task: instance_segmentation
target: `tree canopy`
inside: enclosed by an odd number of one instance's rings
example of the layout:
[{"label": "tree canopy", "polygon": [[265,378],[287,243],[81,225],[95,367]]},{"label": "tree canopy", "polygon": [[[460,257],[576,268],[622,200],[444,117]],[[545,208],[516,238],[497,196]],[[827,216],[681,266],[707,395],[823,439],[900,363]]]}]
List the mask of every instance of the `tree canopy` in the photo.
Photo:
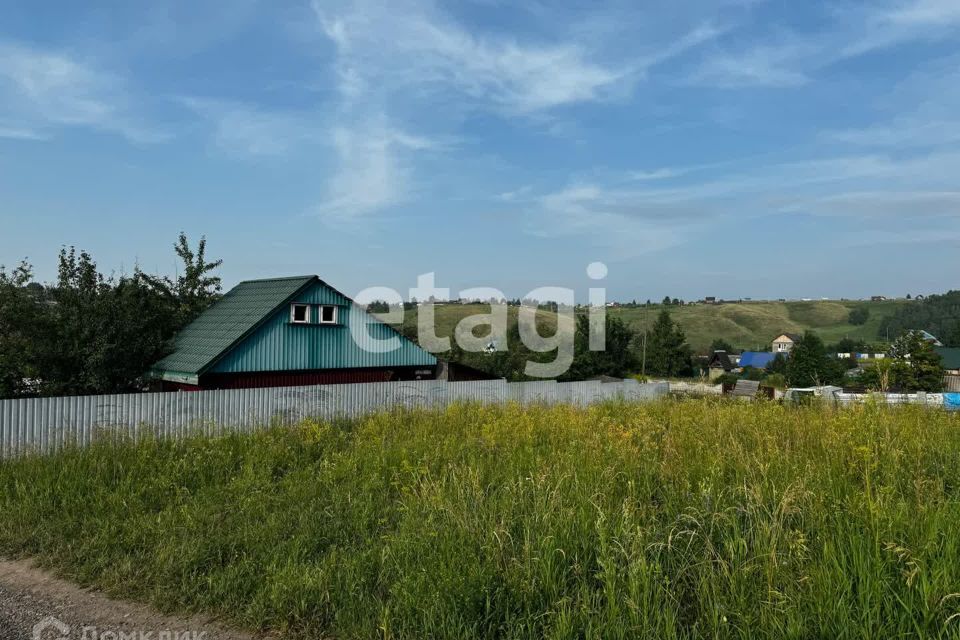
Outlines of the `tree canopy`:
[{"label": "tree canopy", "polygon": [[807,331],[800,340],[794,345],[786,362],[786,379],[790,386],[799,387],[807,387],[830,384],[836,384],[842,382],[843,371],[836,361],[829,357],[823,342],[814,332]]},{"label": "tree canopy", "polygon": [[692,372],[691,355],[691,347],[687,344],[685,334],[680,326],[674,323],[668,310],[662,309],[647,338],[646,355],[646,371],[651,374],[665,376],[675,376],[686,375]]},{"label": "tree canopy", "polygon": [[709,352],[712,353],[718,351],[724,351],[728,353],[736,353],[736,349],[731,343],[724,339],[720,338],[715,338],[710,345]]},{"label": "tree canopy", "polygon": [[591,329],[588,315],[580,314],[576,320],[574,346],[574,360],[568,372],[561,378],[572,380],[582,380],[596,376],[605,375],[623,378],[637,371],[638,362],[634,349],[635,334],[620,317],[605,316],[605,343],[603,351],[590,351],[589,344]]},{"label": "tree canopy", "polygon": [[220,261],[208,262],[205,257],[205,240],[201,239],[195,252],[182,233],[174,247],[183,264],[183,273],[175,279],[146,275],[137,268],[131,276],[103,276],[90,254],[71,247],[60,250],[56,282],[45,286],[33,281],[32,267],[25,262],[8,274],[0,268],[0,396],[97,394],[126,392],[144,388],[146,374],[151,365],[168,353],[175,333],[191,321],[216,298],[220,290],[220,278],[209,274],[220,265]]},{"label": "tree canopy", "polygon": [[931,295],[921,300],[916,300],[904,306],[891,315],[883,319],[880,324],[878,337],[897,336],[911,330],[925,330],[936,336],[947,346],[960,348],[960,289],[940,295]]},{"label": "tree canopy", "polygon": [[848,321],[851,325],[855,325],[857,326],[865,324],[869,318],[870,313],[868,308],[861,306],[862,307],[857,307],[851,310],[848,315]]},{"label": "tree canopy", "polygon": [[892,344],[886,358],[873,364],[865,370],[860,379],[861,383],[871,388],[883,391],[893,390],[907,393],[919,391],[934,392],[942,391],[944,371],[941,358],[936,352],[930,342],[924,339],[919,332],[909,331],[898,337]]}]

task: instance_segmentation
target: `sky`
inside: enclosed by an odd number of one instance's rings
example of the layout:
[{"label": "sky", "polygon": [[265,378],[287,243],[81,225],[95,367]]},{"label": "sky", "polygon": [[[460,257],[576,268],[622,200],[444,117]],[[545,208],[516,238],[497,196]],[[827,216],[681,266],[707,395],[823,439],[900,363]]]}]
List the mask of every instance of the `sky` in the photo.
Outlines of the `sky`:
[{"label": "sky", "polygon": [[[407,292],[422,273],[434,272],[441,288],[495,287],[513,298],[541,286],[570,287],[584,300],[588,286],[606,286],[608,299],[857,297],[941,292],[960,285],[960,0],[813,1],[713,0],[600,2],[394,1],[75,2],[0,2],[0,265],[29,259],[39,280],[53,279],[60,246],[85,248],[106,273],[174,273],[173,243],[181,230],[194,240],[205,234],[210,258],[222,258],[224,285],[255,278],[314,273],[348,294],[377,285]],[[598,260],[609,268],[602,282],[588,280],[586,266]]]}]

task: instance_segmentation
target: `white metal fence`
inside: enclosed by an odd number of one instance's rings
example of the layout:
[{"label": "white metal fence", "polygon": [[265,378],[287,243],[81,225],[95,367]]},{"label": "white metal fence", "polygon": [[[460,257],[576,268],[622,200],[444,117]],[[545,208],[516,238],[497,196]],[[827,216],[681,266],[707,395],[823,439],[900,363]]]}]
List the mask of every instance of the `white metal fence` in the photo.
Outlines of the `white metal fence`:
[{"label": "white metal fence", "polygon": [[722,395],[722,385],[718,384],[711,384],[700,382],[676,381],[669,382],[671,393],[676,393],[703,396],[718,395]]},{"label": "white metal fence", "polygon": [[890,405],[897,405],[914,404],[935,407],[944,407],[944,395],[940,393],[926,393],[922,392],[912,393],[874,393],[862,394],[838,392],[834,394],[835,400],[842,406],[865,403],[869,400]]},{"label": "white metal fence", "polygon": [[249,430],[268,425],[291,425],[308,418],[352,417],[396,407],[436,407],[459,401],[498,403],[514,401],[524,404],[568,402],[579,405],[620,397],[629,400],[648,400],[667,395],[668,383],[641,384],[633,380],[605,383],[595,381],[560,383],[553,381],[513,383],[496,380],[465,382],[426,381],[371,383],[210,391],[64,397],[0,400],[0,457],[16,456],[31,452],[48,453],[68,445],[87,445],[102,435],[120,433],[133,436],[152,434],[158,437],[179,437],[199,430],[212,434],[228,430]]},{"label": "white metal fence", "polygon": [[945,375],[944,378],[944,392],[951,392],[955,393],[960,392],[960,376],[956,375]]}]

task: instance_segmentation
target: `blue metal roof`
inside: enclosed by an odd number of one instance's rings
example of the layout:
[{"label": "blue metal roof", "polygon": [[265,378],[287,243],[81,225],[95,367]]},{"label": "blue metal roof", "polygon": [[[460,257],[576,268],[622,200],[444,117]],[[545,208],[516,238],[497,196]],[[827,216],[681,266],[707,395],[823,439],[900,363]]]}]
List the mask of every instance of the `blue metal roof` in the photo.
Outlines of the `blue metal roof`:
[{"label": "blue metal roof", "polygon": [[775,359],[776,354],[769,352],[745,352],[741,354],[739,365],[741,367],[746,367],[748,366],[760,369],[766,368]]}]

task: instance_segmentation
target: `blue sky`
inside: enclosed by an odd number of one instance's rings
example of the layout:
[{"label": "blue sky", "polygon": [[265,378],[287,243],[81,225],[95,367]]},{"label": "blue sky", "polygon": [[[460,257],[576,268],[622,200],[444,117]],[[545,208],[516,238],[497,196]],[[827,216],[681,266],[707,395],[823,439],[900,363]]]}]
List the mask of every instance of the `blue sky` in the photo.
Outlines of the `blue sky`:
[{"label": "blue sky", "polygon": [[885,0],[859,3],[740,0],[599,3],[473,2],[176,2],[0,3],[0,264],[29,257],[41,279],[53,278],[57,248],[72,244],[91,251],[104,270],[172,272],[175,234],[207,235],[211,254],[224,259],[224,281],[315,272],[346,292],[381,284],[406,292],[420,272],[436,271],[438,284],[455,290],[473,286],[496,286],[512,296],[546,285],[575,287],[585,297],[587,263],[605,261],[610,298],[829,297],[938,292],[959,286],[960,268],[960,2],[953,0]]}]

